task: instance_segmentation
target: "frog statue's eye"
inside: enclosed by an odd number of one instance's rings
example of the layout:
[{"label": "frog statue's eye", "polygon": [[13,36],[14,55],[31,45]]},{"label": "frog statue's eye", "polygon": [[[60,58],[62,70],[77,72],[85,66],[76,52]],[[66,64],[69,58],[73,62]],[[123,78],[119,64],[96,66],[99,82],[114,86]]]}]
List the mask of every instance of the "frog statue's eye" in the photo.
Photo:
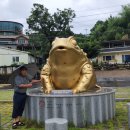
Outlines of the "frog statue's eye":
[{"label": "frog statue's eye", "polygon": [[55,41],[59,39],[57,36],[53,42],[52,43],[52,47],[55,43]]},{"label": "frog statue's eye", "polygon": [[55,42],[53,40],[52,45],[53,46]]},{"label": "frog statue's eye", "polygon": [[74,45],[75,47],[77,44],[77,43],[73,36],[72,36],[68,38],[70,39],[70,43]]},{"label": "frog statue's eye", "polygon": [[77,44],[76,40],[72,40],[71,42],[75,47]]}]

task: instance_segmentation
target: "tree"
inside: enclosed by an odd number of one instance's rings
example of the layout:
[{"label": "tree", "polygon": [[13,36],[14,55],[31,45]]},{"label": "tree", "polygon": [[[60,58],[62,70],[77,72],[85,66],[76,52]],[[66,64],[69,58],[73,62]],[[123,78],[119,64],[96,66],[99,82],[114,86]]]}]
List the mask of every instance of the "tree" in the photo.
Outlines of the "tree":
[{"label": "tree", "polygon": [[127,34],[130,36],[130,5],[127,5],[122,7],[122,12],[117,16],[116,17],[110,16],[107,20],[103,21],[97,21],[93,28],[91,30],[90,35],[87,36],[87,37],[80,34],[75,36],[77,37],[77,39],[79,42],[79,46],[86,52],[87,52],[89,58],[93,58],[97,56],[102,45],[101,43],[104,41],[115,40],[121,40],[124,35]]},{"label": "tree", "polygon": [[59,37],[66,37],[70,36],[74,34],[71,30],[72,26],[69,24],[74,20],[72,19],[76,16],[73,10],[69,8],[69,9],[60,10],[58,9],[56,10],[58,11],[53,14],[49,13],[49,10],[43,5],[39,4],[35,4],[32,6],[34,6],[31,12],[31,14],[28,19],[27,17],[27,22],[29,26],[29,28],[26,32],[27,36],[28,34],[30,38],[30,43],[36,45],[40,45],[41,47],[41,53],[40,53],[44,58],[45,60],[48,56],[48,55],[50,48],[51,43],[54,39],[54,38],[58,36]]},{"label": "tree", "polygon": [[105,41],[114,40],[121,40],[124,35],[126,34],[130,35],[130,5],[125,5],[127,6],[123,6],[122,9],[121,13],[119,13],[119,15],[115,17],[111,16],[105,21],[97,21],[93,28],[92,27],[91,32],[89,36],[89,41],[94,42],[96,42],[95,44],[95,46],[97,42],[101,47],[101,42]]},{"label": "tree", "polygon": [[75,16],[75,15],[74,11],[69,8],[69,9],[60,10],[58,9],[56,10],[58,11],[53,14],[49,13],[49,10],[42,5],[40,4],[33,4],[34,8],[32,9],[31,14],[27,20],[28,26],[29,24],[29,29],[30,29],[35,32],[44,35],[44,36],[48,41],[50,44],[53,41],[56,36],[62,37],[66,37],[74,34],[73,33],[71,30],[72,26],[70,26],[70,24]]},{"label": "tree", "polygon": [[87,35],[87,38],[85,35],[81,34],[76,34],[75,36],[78,44],[80,47],[81,49],[82,47],[83,51],[87,53],[88,58],[95,58],[99,53],[100,45],[99,47],[100,44],[96,42],[90,41],[90,39]]}]

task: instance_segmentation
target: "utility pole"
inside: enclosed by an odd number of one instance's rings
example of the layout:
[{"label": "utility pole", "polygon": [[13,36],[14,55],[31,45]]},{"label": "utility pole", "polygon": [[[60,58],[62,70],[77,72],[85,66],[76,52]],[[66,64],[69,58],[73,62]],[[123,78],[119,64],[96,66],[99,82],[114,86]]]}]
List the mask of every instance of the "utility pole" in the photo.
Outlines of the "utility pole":
[{"label": "utility pole", "polygon": [[88,29],[86,27],[85,31],[86,29],[86,37],[87,35],[87,31]]}]

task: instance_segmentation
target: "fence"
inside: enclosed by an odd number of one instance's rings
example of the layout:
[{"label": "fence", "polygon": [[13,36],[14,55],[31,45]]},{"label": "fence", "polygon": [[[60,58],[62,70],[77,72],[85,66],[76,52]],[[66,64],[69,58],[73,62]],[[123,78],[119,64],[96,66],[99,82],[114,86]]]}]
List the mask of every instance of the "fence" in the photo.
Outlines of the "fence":
[{"label": "fence", "polygon": [[0,66],[0,83],[2,84],[5,83],[3,84],[8,83],[8,81],[10,74],[19,66],[14,65],[16,66]]},{"label": "fence", "polygon": [[12,73],[18,66],[0,66],[0,74],[3,75],[7,75]]},{"label": "fence", "polygon": [[107,64],[109,63],[104,64],[106,63],[98,64],[93,63],[94,69],[97,70],[115,70],[120,69],[118,70],[126,69],[130,70],[130,64]]}]

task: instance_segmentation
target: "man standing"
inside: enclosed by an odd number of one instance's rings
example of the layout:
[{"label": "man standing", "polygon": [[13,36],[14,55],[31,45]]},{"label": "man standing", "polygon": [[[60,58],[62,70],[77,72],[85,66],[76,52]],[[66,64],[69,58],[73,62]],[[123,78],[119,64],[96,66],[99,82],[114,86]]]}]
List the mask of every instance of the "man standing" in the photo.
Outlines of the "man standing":
[{"label": "man standing", "polygon": [[21,68],[20,66],[19,73],[15,78],[15,86],[14,90],[13,103],[13,108],[12,117],[13,119],[12,128],[15,129],[19,126],[21,126],[25,125],[22,121],[21,123],[21,119],[24,109],[27,96],[26,93],[27,88],[31,88],[33,83],[36,83],[40,81],[41,80],[33,80],[30,78],[29,77],[27,72],[27,68],[24,66],[22,66]]}]

